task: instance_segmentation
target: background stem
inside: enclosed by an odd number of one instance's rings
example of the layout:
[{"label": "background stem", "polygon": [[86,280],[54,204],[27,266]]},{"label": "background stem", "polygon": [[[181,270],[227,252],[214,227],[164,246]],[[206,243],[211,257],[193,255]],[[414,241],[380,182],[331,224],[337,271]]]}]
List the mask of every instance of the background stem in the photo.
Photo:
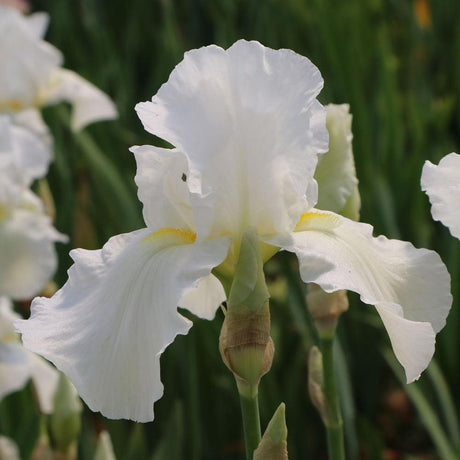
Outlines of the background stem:
[{"label": "background stem", "polygon": [[325,338],[321,340],[321,347],[323,358],[324,386],[324,393],[326,400],[326,415],[325,424],[327,432],[327,438],[329,457],[330,460],[345,460],[343,429],[343,423],[341,415],[337,389],[335,379],[334,368],[333,345],[333,338]]}]

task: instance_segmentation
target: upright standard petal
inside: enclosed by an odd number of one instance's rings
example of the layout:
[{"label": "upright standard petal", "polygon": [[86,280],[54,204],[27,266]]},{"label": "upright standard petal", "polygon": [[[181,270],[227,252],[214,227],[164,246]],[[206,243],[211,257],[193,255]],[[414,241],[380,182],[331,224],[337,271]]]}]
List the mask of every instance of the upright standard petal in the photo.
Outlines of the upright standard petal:
[{"label": "upright standard petal", "polygon": [[426,192],[432,205],[431,210],[433,219],[441,222],[448,227],[452,235],[460,239],[460,155],[455,153],[450,153],[441,159],[437,166],[428,161],[426,161],[422,171],[421,182],[422,190]]},{"label": "upright standard petal", "polygon": [[188,172],[187,158],[182,153],[175,149],[171,150],[146,145],[133,147],[129,150],[134,153],[137,165],[137,173],[135,179],[138,190],[138,196],[143,205],[143,214],[145,222],[153,232],[163,227],[178,228],[186,228],[193,231],[195,227],[190,200],[190,193],[186,183]]},{"label": "upright standard petal", "polygon": [[160,379],[159,359],[162,352],[174,339],[177,334],[186,334],[191,326],[190,322],[177,312],[178,302],[185,293],[225,258],[229,243],[227,238],[200,243],[194,242],[195,236],[191,232],[171,229],[162,229],[152,234],[149,228],[110,239],[103,249],[98,251],[75,250],[70,253],[75,262],[69,271],[69,281],[51,299],[37,298],[32,304],[32,314],[29,320],[16,322],[17,329],[22,333],[24,345],[31,350],[42,355],[51,361],[68,376],[90,408],[110,418],[126,418],[144,422],[154,419],[153,403],[162,396],[163,389]]},{"label": "upright standard petal", "polygon": [[[452,301],[450,290],[450,276],[437,253],[424,249],[416,249],[409,243],[397,240],[389,240],[383,236],[373,238],[371,225],[354,222],[333,213],[313,211],[303,216],[294,233],[286,237],[267,238],[267,242],[278,245],[297,254],[300,264],[300,270],[303,281],[317,283],[327,292],[345,289],[359,293],[363,302],[377,306],[394,345],[396,354],[405,368],[409,382],[416,379],[428,364],[434,349],[434,335],[444,326]],[[417,342],[420,346],[414,347]]]},{"label": "upright standard petal", "polygon": [[[352,134],[351,127],[352,117],[349,111],[349,104],[336,105],[331,104],[326,107],[327,116],[326,123],[329,134],[329,148],[328,152],[320,157],[318,165],[315,172],[315,178],[318,183],[318,201],[316,207],[320,209],[331,211],[337,213],[341,213],[347,202],[353,195],[358,185],[352,147]],[[359,220],[359,214],[355,211],[354,216],[350,216],[355,220]]]},{"label": "upright standard petal", "polygon": [[152,101],[135,106],[146,130],[164,139],[186,154],[189,164],[187,183],[191,192],[195,215],[198,236],[230,234],[239,236],[251,225],[265,233],[292,230],[300,215],[316,201],[316,197],[305,197],[308,184],[312,182],[318,154],[327,150],[327,134],[324,109],[315,99],[324,84],[319,71],[309,60],[289,50],[272,50],[258,43],[240,40],[227,50],[215,46],[211,46],[188,52]]},{"label": "upright standard petal", "polygon": [[50,77],[48,84],[42,87],[38,97],[41,105],[46,105],[55,104],[62,101],[69,102],[72,106],[72,113],[71,126],[73,130],[78,131],[82,129],[89,124],[97,121],[113,119],[117,117],[117,110],[111,99],[103,92],[91,83],[72,71],[65,69],[57,69]]}]

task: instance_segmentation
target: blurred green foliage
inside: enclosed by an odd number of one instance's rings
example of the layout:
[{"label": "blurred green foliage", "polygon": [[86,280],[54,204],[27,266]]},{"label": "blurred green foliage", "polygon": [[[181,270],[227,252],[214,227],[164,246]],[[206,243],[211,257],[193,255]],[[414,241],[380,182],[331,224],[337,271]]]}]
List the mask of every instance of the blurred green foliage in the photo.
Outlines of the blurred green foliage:
[{"label": "blurred green foliage", "polygon": [[[420,381],[407,388],[399,382],[400,365],[385,360],[388,339],[373,309],[359,304],[357,297],[351,294],[352,308],[341,320],[337,360],[349,458],[377,459],[400,458],[450,458],[449,453],[460,449],[455,416],[460,406],[460,291],[460,244],[444,227],[432,221],[427,197],[420,190],[420,173],[426,158],[436,162],[449,151],[460,151],[460,2],[456,0],[431,1],[367,0],[133,0],[129,2],[120,0],[36,0],[32,10],[49,12],[51,21],[47,39],[64,52],[65,64],[113,96],[121,115],[118,121],[98,123],[77,136],[68,130],[68,110],[64,107],[46,109],[44,115],[55,137],[55,159],[48,178],[56,203],[56,227],[71,236],[70,244],[59,246],[60,268],[55,280],[62,285],[71,261],[67,254],[72,247],[99,248],[111,236],[144,226],[134,184],[135,162],[128,149],[131,145],[160,143],[144,131],[133,109],[137,102],[150,99],[188,49],[214,43],[226,48],[239,38],[255,39],[272,48],[289,48],[310,58],[319,68],[326,83],[319,99],[325,103],[349,103],[353,117],[354,149],[362,199],[362,220],[375,225],[375,233],[403,239],[438,251],[452,273],[454,305],[446,327],[438,336],[435,369],[424,373]],[[90,459],[94,453],[97,432],[104,426],[109,430],[118,459],[242,459],[244,450],[238,397],[232,377],[220,360],[217,346],[222,317],[220,313],[213,322],[197,321],[187,337],[179,336],[162,357],[162,375],[166,395],[155,405],[156,421],[142,426],[128,421],[110,421],[86,409],[78,452],[81,459]],[[307,395],[306,351],[314,341],[305,307],[304,292],[293,257],[280,253],[266,267],[272,290],[272,334],[277,348],[272,371],[262,380],[260,402],[263,428],[281,401],[286,403],[290,459],[326,459],[324,428]],[[17,440],[26,459],[39,429],[29,387],[22,392],[8,397],[0,405],[0,430]]]}]

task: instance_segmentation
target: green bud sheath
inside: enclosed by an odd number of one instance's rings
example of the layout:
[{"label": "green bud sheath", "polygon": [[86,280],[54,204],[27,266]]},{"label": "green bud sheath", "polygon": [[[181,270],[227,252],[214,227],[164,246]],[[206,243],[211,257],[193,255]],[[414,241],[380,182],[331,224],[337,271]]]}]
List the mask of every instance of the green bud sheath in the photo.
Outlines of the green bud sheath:
[{"label": "green bud sheath", "polygon": [[248,229],[243,235],[227,303],[227,309],[219,340],[219,347],[223,361],[234,375],[240,395],[247,459],[252,460],[254,451],[259,444],[261,436],[258,402],[258,387],[261,377],[270,370],[273,358],[274,348],[270,333],[269,293],[266,285],[259,238],[255,229]]},{"label": "green bud sheath", "polygon": [[66,453],[71,449],[73,444],[77,442],[81,426],[81,418],[82,404],[76,392],[65,375],[61,373],[58,386],[54,398],[54,410],[50,418],[50,425],[52,437],[57,450],[62,453]]},{"label": "green bud sheath", "polygon": [[288,460],[287,443],[287,429],[285,419],[285,404],[281,403],[270,421],[258,447],[254,452],[253,460]]},{"label": "green bud sheath", "polygon": [[240,393],[244,393],[248,396],[253,394],[262,376],[269,371],[272,363],[274,348],[270,333],[269,293],[266,285],[258,235],[254,229],[248,229],[243,236],[238,260],[236,266],[227,304],[227,311],[221,333],[219,346],[223,361],[235,376]]}]

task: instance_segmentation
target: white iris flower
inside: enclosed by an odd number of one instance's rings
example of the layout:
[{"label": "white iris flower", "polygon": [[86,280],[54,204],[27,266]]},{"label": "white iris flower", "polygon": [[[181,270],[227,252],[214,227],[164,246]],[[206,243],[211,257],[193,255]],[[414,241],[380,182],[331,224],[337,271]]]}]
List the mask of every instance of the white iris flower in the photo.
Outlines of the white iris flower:
[{"label": "white iris flower", "polygon": [[86,125],[95,121],[115,118],[117,114],[114,104],[103,92],[74,72],[62,68],[63,57],[58,49],[43,40],[48,23],[48,16],[44,13],[36,13],[26,17],[14,9],[0,5],[0,60],[3,64],[0,68],[0,112],[15,113],[65,101],[70,102],[73,106],[72,128],[76,130],[82,129]]},{"label": "white iris flower", "polygon": [[431,210],[433,219],[441,222],[448,227],[452,235],[460,239],[460,155],[456,153],[450,153],[441,159],[439,165],[435,165],[428,161],[426,161],[422,171],[421,184],[422,190],[426,192],[432,205]]},{"label": "white iris flower", "polygon": [[29,299],[38,293],[56,270],[57,260],[54,243],[58,241],[67,241],[66,237],[55,230],[49,217],[45,214],[41,200],[27,188],[34,179],[43,176],[46,172],[50,156],[46,145],[36,141],[34,135],[20,127],[12,125],[7,117],[0,115],[0,295],[5,295],[14,299]]},{"label": "white iris flower", "polygon": [[89,407],[111,418],[127,418],[144,422],[154,419],[153,403],[162,396],[159,361],[162,353],[178,334],[186,334],[192,324],[177,311],[178,304],[201,317],[211,318],[225,296],[221,283],[231,278],[243,232],[250,227],[257,229],[265,260],[282,248],[298,256],[302,281],[318,283],[327,292],[343,289],[356,291],[365,303],[375,305],[389,333],[397,357],[404,366],[409,381],[416,380],[432,358],[436,333],[443,327],[451,304],[449,275],[437,253],[413,247],[410,243],[372,236],[372,226],[354,222],[332,212],[316,210],[317,186],[314,176],[318,154],[329,150],[325,110],[316,98],[324,83],[318,70],[309,60],[289,50],[272,50],[258,43],[240,40],[226,50],[213,45],[188,52],[152,101],[138,104],[136,108],[146,130],[175,146],[171,150],[149,146],[133,147],[138,169],[136,180],[147,228],[111,238],[100,251],[75,250],[70,253],[75,262],[69,271],[69,280],[51,299],[35,298],[30,320],[16,322],[26,347],[50,360],[70,378]]},{"label": "white iris flower", "polygon": [[6,396],[11,393],[20,390],[31,378],[34,385],[38,398],[40,408],[43,413],[50,414],[53,409],[53,398],[57,387],[59,376],[58,371],[41,357],[36,355],[25,349],[20,341],[18,334],[15,333],[13,323],[19,316],[12,309],[11,303],[9,299],[5,297],[0,297],[0,401]]}]

